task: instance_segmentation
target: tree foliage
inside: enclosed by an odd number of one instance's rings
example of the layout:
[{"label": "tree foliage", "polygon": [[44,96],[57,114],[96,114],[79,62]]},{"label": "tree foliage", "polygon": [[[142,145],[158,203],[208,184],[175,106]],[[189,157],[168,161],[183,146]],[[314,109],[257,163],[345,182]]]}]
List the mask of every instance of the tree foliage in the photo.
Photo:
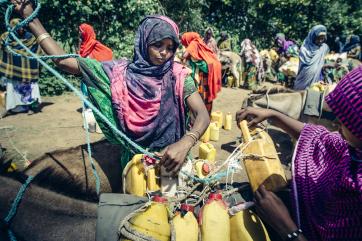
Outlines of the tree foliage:
[{"label": "tree foliage", "polygon": [[[217,35],[222,31],[227,31],[232,39],[234,50],[238,52],[240,43],[245,38],[249,38],[256,43],[259,48],[266,48],[272,45],[275,34],[279,32],[285,33],[288,38],[292,38],[301,44],[311,27],[316,24],[324,24],[328,30],[329,44],[333,46],[333,41],[336,36],[353,34],[362,35],[362,0],[245,0],[122,0],[41,0],[42,8],[39,16],[46,28],[57,41],[63,45],[67,52],[74,53],[78,45],[78,26],[84,22],[90,23],[95,28],[98,39],[113,49],[116,57],[132,57],[133,51],[134,34],[141,19],[145,16],[151,14],[165,14],[175,20],[179,25],[181,32],[195,31],[203,35],[206,27],[211,26]],[[3,23],[0,30],[4,31]],[[2,15],[0,21],[4,23]]]}]

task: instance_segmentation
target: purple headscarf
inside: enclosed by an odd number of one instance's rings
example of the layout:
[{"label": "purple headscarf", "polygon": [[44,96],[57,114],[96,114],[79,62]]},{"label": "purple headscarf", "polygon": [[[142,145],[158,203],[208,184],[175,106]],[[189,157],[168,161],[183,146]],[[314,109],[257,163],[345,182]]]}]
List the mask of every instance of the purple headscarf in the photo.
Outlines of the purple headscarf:
[{"label": "purple headscarf", "polygon": [[177,141],[182,137],[185,132],[185,122],[183,102],[183,82],[188,72],[185,68],[173,61],[174,55],[162,65],[154,65],[150,63],[148,52],[148,47],[152,44],[163,39],[168,38],[173,39],[175,52],[179,43],[177,25],[166,16],[149,16],[142,20],[136,33],[134,51],[133,61],[122,60],[103,63],[103,67],[111,81],[111,90],[113,107],[117,114],[119,120],[120,128],[131,138],[140,145],[154,149],[160,149]]},{"label": "purple headscarf", "polygon": [[285,35],[282,33],[278,33],[275,38],[275,40],[278,44],[278,46],[282,45],[281,46],[278,51],[278,53],[286,53],[289,47],[295,45],[295,43],[294,42],[290,40],[286,40]]},{"label": "purple headscarf", "polygon": [[[298,225],[304,232],[308,240],[359,240],[362,236],[362,160],[362,151],[349,146],[339,133],[332,133],[323,127],[307,124],[303,129],[300,135],[293,160],[293,192],[295,216]],[[326,97],[326,101],[339,119],[353,134],[362,140],[362,66],[345,76],[333,92]]]}]

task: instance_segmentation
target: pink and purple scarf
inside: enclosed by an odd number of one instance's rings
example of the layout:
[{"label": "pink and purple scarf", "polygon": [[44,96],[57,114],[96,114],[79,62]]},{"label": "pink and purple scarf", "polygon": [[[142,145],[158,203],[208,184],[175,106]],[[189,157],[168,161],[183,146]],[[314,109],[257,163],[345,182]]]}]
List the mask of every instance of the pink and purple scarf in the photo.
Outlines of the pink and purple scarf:
[{"label": "pink and purple scarf", "polygon": [[159,149],[176,142],[185,134],[185,115],[183,95],[183,88],[185,76],[189,73],[187,69],[173,61],[174,56],[170,58],[167,62],[159,66],[153,65],[149,62],[148,51],[148,46],[156,42],[166,38],[173,39],[175,46],[175,51],[179,44],[177,25],[166,16],[149,16],[142,20],[136,33],[134,51],[133,61],[123,60],[103,62],[103,67],[111,82],[111,91],[113,108],[116,112],[121,130],[124,132],[137,143],[145,147],[152,149]]}]

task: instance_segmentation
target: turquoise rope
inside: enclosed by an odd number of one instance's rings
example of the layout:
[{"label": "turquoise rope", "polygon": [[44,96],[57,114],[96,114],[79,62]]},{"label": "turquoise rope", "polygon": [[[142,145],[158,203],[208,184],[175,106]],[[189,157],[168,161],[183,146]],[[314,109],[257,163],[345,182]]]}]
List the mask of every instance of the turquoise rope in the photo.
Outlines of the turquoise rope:
[{"label": "turquoise rope", "polygon": [[227,172],[216,173],[216,174],[209,177],[203,178],[199,178],[195,176],[189,174],[189,173],[182,171],[181,171],[182,173],[191,179],[195,182],[206,184],[208,185],[215,182],[220,180],[222,178],[227,176]]},{"label": "turquoise rope", "polygon": [[[31,176],[29,176],[26,181],[21,187],[18,192],[16,197],[13,202],[10,210],[8,214],[5,218],[4,221],[8,226],[10,226],[12,220],[16,214],[18,206],[19,206],[22,200],[24,194],[27,188],[33,179],[33,177]],[[15,235],[14,234],[9,227],[8,232],[8,235],[11,241],[16,241]]]}]

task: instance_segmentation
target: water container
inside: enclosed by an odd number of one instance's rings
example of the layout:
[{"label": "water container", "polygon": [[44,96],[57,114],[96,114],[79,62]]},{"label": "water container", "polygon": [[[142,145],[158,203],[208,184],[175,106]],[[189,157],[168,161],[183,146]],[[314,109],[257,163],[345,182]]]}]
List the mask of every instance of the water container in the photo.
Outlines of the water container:
[{"label": "water container", "polygon": [[227,208],[225,204],[222,199],[222,194],[210,194],[208,201],[202,208],[199,219],[201,228],[201,241],[230,241],[230,222],[228,213]]},{"label": "water container", "polygon": [[140,154],[136,154],[132,159],[126,166],[123,171],[123,187],[124,193],[126,193],[138,196],[145,196],[147,191],[151,191],[152,192],[160,190],[160,185],[159,172],[154,168],[149,168],[147,171],[147,175],[142,161],[145,155]]},{"label": "water container", "polygon": [[[267,133],[259,128],[255,128],[251,133],[249,130],[245,120],[240,123],[240,125],[244,142],[250,142],[244,150],[244,154],[251,154],[256,156],[253,159],[252,157],[243,159],[244,160],[244,164],[253,192],[255,192],[262,183],[268,191],[277,191],[286,186],[287,184],[286,177],[282,166],[276,151],[273,141]],[[255,140],[251,140],[252,135]]]},{"label": "water container", "polygon": [[165,203],[167,199],[157,196],[153,197],[153,198],[152,204],[143,212],[130,219],[130,223],[132,228],[146,236],[151,237],[156,240],[163,241],[170,241],[171,232],[170,225],[168,221],[168,212]]},{"label": "water container", "polygon": [[200,139],[201,141],[205,143],[209,141],[210,139],[210,124]]},{"label": "water container", "polygon": [[226,130],[231,130],[232,124],[232,114],[229,112],[228,112],[225,117],[224,128]]},{"label": "water container", "polygon": [[232,86],[233,88],[234,82],[234,77],[231,75],[227,77],[227,87],[231,88]]},{"label": "water container", "polygon": [[196,175],[199,178],[205,178],[210,172],[211,171],[210,164],[203,160],[200,160],[195,162],[194,167]]},{"label": "water container", "polygon": [[186,204],[182,204],[180,210],[181,208],[180,212],[177,213],[173,219],[173,223],[175,232],[175,241],[198,241],[198,235],[199,231],[197,219],[195,217],[193,211],[194,211],[194,207]]},{"label": "water container", "polygon": [[258,216],[250,210],[246,209],[239,212],[235,215],[230,218],[230,235],[231,233],[230,240],[233,241],[237,241],[241,240],[246,241],[270,241],[270,239],[266,229],[264,225]]},{"label": "water container", "polygon": [[96,132],[96,126],[97,124],[95,118],[91,109],[85,109],[83,112],[83,118],[85,118],[85,125],[87,126],[84,126],[85,129],[88,128],[89,132],[92,133]]},{"label": "water container", "polygon": [[210,124],[210,140],[213,141],[218,141],[219,139],[219,132],[220,128],[219,128],[217,123],[215,122],[214,122]]},{"label": "water container", "polygon": [[0,91],[0,108],[5,108],[6,104],[6,92],[4,92]]},{"label": "water container", "polygon": [[220,111],[214,111],[216,112],[212,112],[211,115],[211,122],[216,122],[218,127],[221,128],[222,128],[223,124],[223,113]]},{"label": "water container", "polygon": [[216,156],[216,150],[212,144],[208,143],[201,143],[199,147],[199,159],[207,160],[211,162],[215,162]]}]

